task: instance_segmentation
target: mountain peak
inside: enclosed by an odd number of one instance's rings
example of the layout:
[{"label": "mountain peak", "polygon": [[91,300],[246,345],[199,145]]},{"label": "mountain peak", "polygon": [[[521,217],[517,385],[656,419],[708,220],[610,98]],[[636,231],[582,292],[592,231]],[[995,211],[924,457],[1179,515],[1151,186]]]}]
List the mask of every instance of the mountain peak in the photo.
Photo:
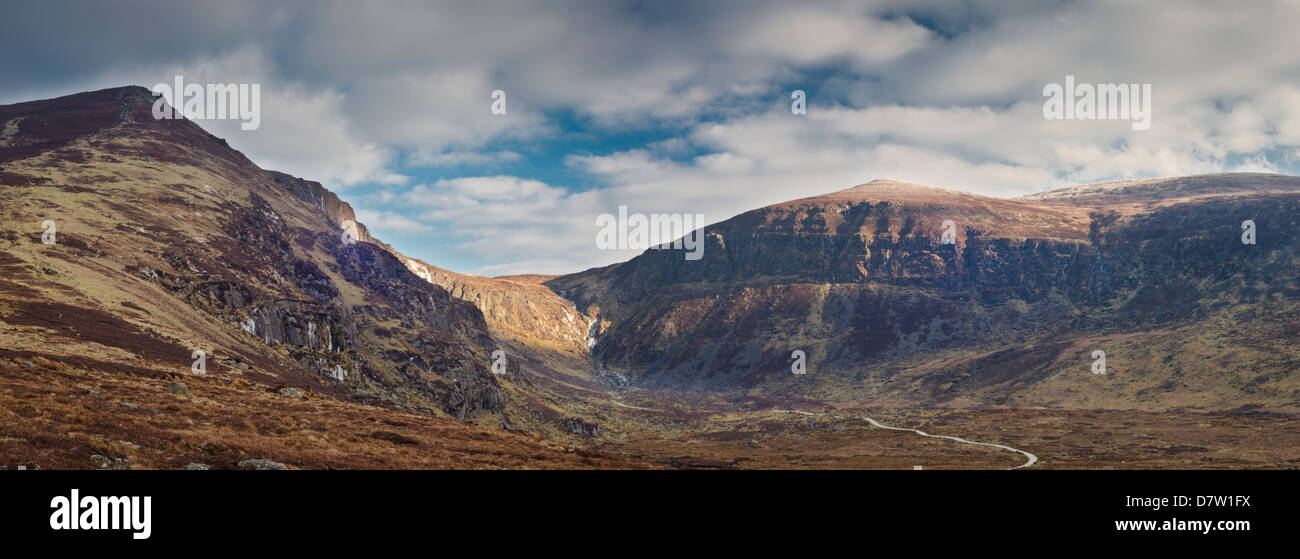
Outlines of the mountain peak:
[{"label": "mountain peak", "polygon": [[881,178],[869,182],[826,194],[798,200],[791,201],[790,204],[811,202],[815,203],[877,201],[890,201],[920,203],[932,203],[944,201],[951,201],[955,198],[971,200],[986,199],[986,197],[960,190],[923,184],[904,180],[889,178]]},{"label": "mountain peak", "polygon": [[866,187],[912,187],[935,188],[941,188],[933,186],[906,180],[885,177],[877,179],[871,181],[851,188]]},{"label": "mountain peak", "polygon": [[63,147],[75,140],[115,126],[127,124],[163,128],[182,133],[200,132],[206,136],[197,125],[181,119],[159,121],[152,118],[151,106],[155,98],[149,90],[140,86],[132,85],[79,93],[51,99],[29,101],[8,105],[0,105],[0,157],[0,163],[22,159]]}]

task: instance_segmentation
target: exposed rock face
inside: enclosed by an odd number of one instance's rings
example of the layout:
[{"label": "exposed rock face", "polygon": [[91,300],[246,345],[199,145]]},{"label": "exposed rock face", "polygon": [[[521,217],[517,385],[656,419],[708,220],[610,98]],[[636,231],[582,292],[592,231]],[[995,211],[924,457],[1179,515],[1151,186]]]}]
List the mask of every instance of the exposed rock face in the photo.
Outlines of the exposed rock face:
[{"label": "exposed rock face", "polygon": [[565,430],[573,434],[590,437],[596,437],[600,436],[603,430],[598,424],[589,423],[577,418],[568,418],[564,420],[563,426]]},{"label": "exposed rock face", "polygon": [[[504,406],[498,380],[486,369],[493,343],[480,310],[410,273],[403,256],[372,237],[350,207],[320,184],[261,169],[221,141],[186,120],[156,120],[151,116],[152,94],[140,87],[127,87],[0,107],[0,124],[16,123],[17,132],[0,146],[0,198],[8,215],[0,239],[0,259],[14,288],[0,294],[5,322],[52,329],[70,340],[64,347],[22,333],[0,345],[9,354],[27,346],[104,363],[110,369],[125,356],[141,374],[189,373],[193,350],[206,351],[207,371],[346,397],[358,394],[411,407],[437,409],[464,419],[482,412],[500,414]],[[47,218],[58,225],[58,244],[41,245],[38,225]],[[75,311],[50,314],[50,305],[66,305]]]},{"label": "exposed rock face", "polygon": [[508,276],[493,278],[455,273],[432,266],[420,260],[405,258],[406,265],[414,274],[448,290],[452,296],[472,303],[482,311],[493,338],[512,347],[527,350],[547,359],[564,358],[585,362],[588,351],[588,338],[592,319],[576,309],[572,303],[541,284],[554,276]]},{"label": "exposed rock face", "polygon": [[[678,251],[651,250],[623,264],[557,278],[546,283],[605,324],[592,355],[600,365],[626,373],[636,383],[675,387],[745,388],[846,397],[997,403],[1027,399],[1037,405],[1076,405],[1234,407],[1249,402],[1280,406],[1300,404],[1294,352],[1283,350],[1300,335],[1296,311],[1300,205],[1300,179],[1270,175],[1221,175],[1124,185],[1112,198],[1107,187],[1013,199],[999,199],[896,181],[879,181],[832,194],[762,208],[707,228],[705,258],[690,262]],[[1167,350],[1190,330],[1209,337],[1225,320],[1242,330],[1283,324],[1283,339],[1253,335],[1228,341],[1228,348],[1210,353],[1225,359],[1261,342],[1279,350],[1270,364],[1250,373],[1236,372],[1230,388],[1214,380],[1218,370],[1162,365],[1150,352]],[[1092,348],[1109,348],[1112,373],[1128,372],[1132,386],[1088,387]],[[1271,235],[1250,246],[1241,244],[1241,223],[1251,218]],[[811,373],[801,380],[790,373],[791,352],[806,350]],[[951,221],[951,244],[944,242],[945,221]]]}]

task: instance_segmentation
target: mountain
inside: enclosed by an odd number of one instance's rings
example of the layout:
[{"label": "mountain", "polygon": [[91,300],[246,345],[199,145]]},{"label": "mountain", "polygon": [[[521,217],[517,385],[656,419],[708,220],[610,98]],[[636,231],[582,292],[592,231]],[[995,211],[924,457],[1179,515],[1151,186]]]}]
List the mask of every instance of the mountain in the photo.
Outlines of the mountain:
[{"label": "mountain", "polygon": [[[4,326],[0,360],[25,360],[39,357],[83,367],[155,377],[190,373],[196,349],[205,352],[206,373],[268,385],[296,387],[349,400],[384,403],[498,425],[509,424],[498,378],[487,368],[496,345],[479,309],[410,273],[401,254],[370,236],[349,205],[317,183],[262,169],[188,120],[156,120],[151,116],[152,95],[142,87],[126,87],[0,107],[0,205],[5,211],[0,237],[0,319]],[[54,223],[54,244],[41,243],[46,219]]]},{"label": "mountain", "polygon": [[[599,323],[592,360],[645,386],[914,405],[1170,409],[1300,408],[1300,309],[1298,305],[1300,178],[1263,174],[1222,174],[1088,185],[1005,199],[894,180],[879,180],[833,193],[755,209],[705,229],[705,257],[694,262],[671,250],[650,250],[627,262],[546,281]],[[806,352],[808,375],[791,374],[793,351]],[[1093,374],[1094,351],[1105,352],[1106,374]],[[1242,243],[1245,220],[1255,223],[1255,244]],[[945,222],[950,222],[951,244],[944,242]]]},{"label": "mountain", "polygon": [[[1008,425],[1024,433],[1048,461],[1077,465],[1057,443],[1060,424],[1089,430],[1102,452],[1163,453],[1108,436],[1128,424],[1180,426],[1170,445],[1201,444],[1203,414],[1232,439],[1273,432],[1267,411],[1300,411],[1300,308],[1297,304],[1299,178],[1262,174],[1229,174],[1113,182],[1063,188],[1007,200],[890,179],[752,210],[706,228],[704,258],[690,261],[674,250],[650,250],[624,263],[562,276],[479,276],[455,273],[403,254],[370,234],[349,205],[320,184],[262,168],[187,120],[155,120],[148,90],[126,87],[0,107],[0,418],[0,468],[16,464],[46,467],[238,467],[261,458],[298,468],[399,467],[760,467],[792,463],[860,467],[910,467],[912,451],[848,414],[867,409],[888,421],[937,421],[995,441]],[[969,448],[943,458],[923,450],[940,463],[967,464]],[[791,356],[806,353],[807,375],[792,375]],[[1258,464],[1294,463],[1284,451],[1261,457]],[[1236,430],[1242,411],[1262,419]]]}]

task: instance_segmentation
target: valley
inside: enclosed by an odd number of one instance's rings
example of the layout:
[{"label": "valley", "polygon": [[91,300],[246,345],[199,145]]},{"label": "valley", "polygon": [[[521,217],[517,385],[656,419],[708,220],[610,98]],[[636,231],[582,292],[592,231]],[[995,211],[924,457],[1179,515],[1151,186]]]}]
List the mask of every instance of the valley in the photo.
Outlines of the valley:
[{"label": "valley", "polygon": [[[148,90],[125,87],[0,107],[0,342],[0,467],[29,469],[241,469],[275,464],[287,469],[1292,469],[1300,467],[1300,292],[1300,178],[1242,173],[1099,183],[1004,199],[889,179],[749,211],[694,233],[703,245],[649,250],[627,262],[565,275],[477,276],[453,272],[407,255],[372,236],[348,203],[320,184],[262,168],[186,119],[153,119]],[[793,351],[804,351],[806,375],[790,371]],[[1093,374],[1097,351],[1105,354],[1106,374]],[[1259,234],[1242,243],[1246,219]],[[675,252],[695,248],[696,260]]]},{"label": "valley", "polygon": [[[601,425],[599,434],[543,434],[479,427],[408,410],[346,402],[311,392],[298,399],[252,383],[191,376],[153,379],[119,372],[89,371],[39,358],[0,361],[0,469],[119,469],[250,468],[250,461],[267,460],[291,469],[502,469],[917,469],[1013,469],[1025,464],[1024,456],[1001,449],[968,445],[875,427],[863,419],[869,416],[886,425],[922,429],[928,433],[1014,446],[1038,457],[1030,469],[1292,469],[1300,467],[1300,417],[1268,413],[1139,412],[1104,410],[1010,410],[902,409],[839,403],[637,391],[600,400],[590,393],[570,401],[574,411]],[[184,395],[167,391],[173,381],[186,384]]]}]

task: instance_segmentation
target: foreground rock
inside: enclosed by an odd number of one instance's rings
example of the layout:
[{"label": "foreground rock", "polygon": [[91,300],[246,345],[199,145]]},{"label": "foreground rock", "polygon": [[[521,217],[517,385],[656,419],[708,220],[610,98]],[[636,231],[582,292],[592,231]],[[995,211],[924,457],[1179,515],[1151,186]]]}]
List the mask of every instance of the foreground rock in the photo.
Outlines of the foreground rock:
[{"label": "foreground rock", "polygon": [[285,465],[273,461],[262,459],[249,459],[238,462],[238,466],[242,469],[251,470],[289,470]]}]

